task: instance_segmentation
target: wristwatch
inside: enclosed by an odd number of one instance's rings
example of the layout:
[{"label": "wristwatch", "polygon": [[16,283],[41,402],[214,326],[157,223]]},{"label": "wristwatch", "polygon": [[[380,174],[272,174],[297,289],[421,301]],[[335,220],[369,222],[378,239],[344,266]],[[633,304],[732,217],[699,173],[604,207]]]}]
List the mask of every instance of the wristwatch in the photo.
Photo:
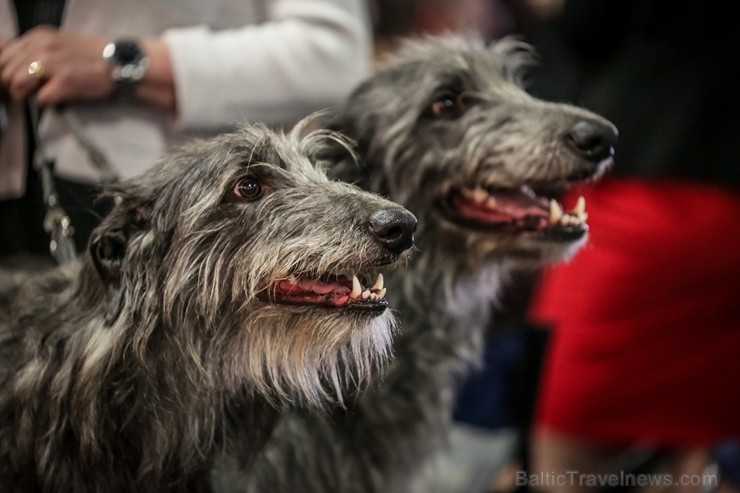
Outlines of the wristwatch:
[{"label": "wristwatch", "polygon": [[104,59],[112,69],[112,76],[115,83],[115,94],[119,96],[132,96],[138,84],[147,72],[149,65],[149,59],[144,53],[136,40],[128,39],[119,39],[109,43],[104,47],[102,55]]}]

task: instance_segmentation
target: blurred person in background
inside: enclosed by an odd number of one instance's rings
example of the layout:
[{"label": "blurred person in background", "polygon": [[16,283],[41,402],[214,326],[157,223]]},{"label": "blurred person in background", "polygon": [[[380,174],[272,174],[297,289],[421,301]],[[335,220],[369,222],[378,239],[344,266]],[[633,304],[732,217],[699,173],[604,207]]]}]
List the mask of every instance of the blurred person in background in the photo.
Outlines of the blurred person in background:
[{"label": "blurred person in background", "polygon": [[[736,73],[740,73],[740,21],[726,5],[686,1],[616,0],[612,1],[567,0],[557,17],[525,33],[538,49],[542,65],[534,74],[532,92],[546,99],[575,101],[613,121],[620,131],[615,168],[603,181],[574,192],[586,196],[591,231],[588,245],[568,264],[546,269],[536,284],[529,310],[530,320],[551,327],[552,334],[542,376],[533,432],[531,473],[567,473],[668,472],[679,483],[682,474],[695,480],[711,465],[714,447],[740,438],[740,309],[740,227],[740,160],[735,144],[740,134]],[[711,478],[669,487],[664,491],[710,491]],[[544,491],[594,491],[588,487],[569,483],[538,488]]]},{"label": "blurred person in background", "polygon": [[[237,122],[246,121],[288,126],[303,116],[342,99],[369,70],[372,34],[365,0],[250,0],[101,2],[90,0],[0,0],[0,257],[19,253],[48,255],[49,239],[42,226],[45,210],[38,173],[31,166],[35,146],[28,102],[33,102],[42,111],[39,132],[45,155],[55,161],[56,189],[76,231],[74,237],[78,250],[83,249],[91,231],[107,207],[94,202],[98,184],[106,173],[125,179],[143,171],[170,147],[191,138],[228,130]],[[105,158],[103,166],[90,156],[97,151]]]}]

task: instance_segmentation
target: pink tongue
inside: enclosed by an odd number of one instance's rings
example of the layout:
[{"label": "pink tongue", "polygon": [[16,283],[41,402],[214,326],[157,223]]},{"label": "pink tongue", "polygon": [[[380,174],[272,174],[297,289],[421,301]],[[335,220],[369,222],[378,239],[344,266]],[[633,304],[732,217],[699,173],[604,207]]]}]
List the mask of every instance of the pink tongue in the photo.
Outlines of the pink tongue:
[{"label": "pink tongue", "polygon": [[511,200],[506,197],[500,198],[496,196],[496,203],[495,210],[509,215],[515,217],[523,217],[529,215],[542,215],[548,212],[538,205],[530,200],[525,201],[523,200]]},{"label": "pink tongue", "polygon": [[289,293],[293,290],[297,294],[301,292],[312,292],[318,294],[327,294],[331,292],[345,293],[349,293],[351,290],[346,286],[337,282],[322,283],[316,280],[306,278],[302,278],[295,284],[287,280],[284,280],[279,283],[279,290]]},{"label": "pink tongue", "polygon": [[523,193],[511,192],[510,193],[502,192],[494,195],[496,202],[495,209],[508,214],[521,217],[528,215],[549,215],[549,204],[547,200],[530,196]]},{"label": "pink tongue", "polygon": [[478,204],[468,200],[459,195],[454,197],[453,204],[461,214],[481,220],[492,222],[508,221],[512,219],[519,219],[528,216],[547,216],[549,212],[545,201],[534,199],[523,194],[513,193],[501,193],[493,196],[495,200],[495,205],[492,209],[484,203]]}]

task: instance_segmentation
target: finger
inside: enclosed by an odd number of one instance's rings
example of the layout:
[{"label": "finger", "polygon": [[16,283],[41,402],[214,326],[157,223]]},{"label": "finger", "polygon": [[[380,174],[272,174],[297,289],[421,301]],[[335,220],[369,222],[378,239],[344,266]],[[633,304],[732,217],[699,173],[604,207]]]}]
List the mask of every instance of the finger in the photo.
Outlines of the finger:
[{"label": "finger", "polygon": [[[0,81],[2,84],[2,88],[9,89],[16,76],[23,69],[23,61],[19,58],[14,58],[9,60],[6,64],[2,66],[0,73]],[[25,68],[27,76],[27,65]]]},{"label": "finger", "polygon": [[44,83],[44,79],[35,77],[28,74],[28,68],[24,68],[16,71],[11,80],[9,87],[10,96],[17,101],[22,101],[26,99],[31,95],[36,92],[39,87]]},{"label": "finger", "polygon": [[41,86],[36,93],[36,104],[41,107],[54,106],[63,102],[64,90],[64,85],[61,78],[53,78]]},{"label": "finger", "polygon": [[28,49],[27,42],[20,40],[14,40],[6,46],[6,47],[0,54],[0,81],[2,81],[4,87],[8,88],[18,72],[25,70],[27,74],[28,64],[34,60],[33,55]]},{"label": "finger", "polygon": [[58,29],[52,26],[46,25],[42,25],[33,28],[25,33],[21,36],[8,41],[4,47],[0,51],[0,68],[7,64],[9,60],[18,56],[23,52],[33,51],[37,57],[49,50],[49,45],[58,34]]},{"label": "finger", "polygon": [[25,99],[30,95],[35,92],[49,75],[47,66],[42,64],[42,72],[37,72],[35,75],[29,72],[30,64],[30,56],[23,51],[18,51],[14,57],[10,59],[0,74],[0,80],[3,86],[14,100],[21,101]]},{"label": "finger", "polygon": [[0,52],[0,88],[11,98],[18,101],[24,100],[38,88],[44,80],[29,74],[29,64],[33,61],[38,59],[38,55],[32,52],[39,50],[33,48],[33,44],[30,39],[25,35],[19,38],[16,38],[8,42]]},{"label": "finger", "polygon": [[8,64],[10,60],[17,56],[17,54],[23,50],[28,43],[25,38],[16,38],[6,44],[0,52],[0,67],[3,67]]},{"label": "finger", "polygon": [[49,35],[55,35],[60,32],[59,28],[51,24],[42,24],[33,27],[24,33],[23,37],[30,38],[41,37],[45,37]]}]

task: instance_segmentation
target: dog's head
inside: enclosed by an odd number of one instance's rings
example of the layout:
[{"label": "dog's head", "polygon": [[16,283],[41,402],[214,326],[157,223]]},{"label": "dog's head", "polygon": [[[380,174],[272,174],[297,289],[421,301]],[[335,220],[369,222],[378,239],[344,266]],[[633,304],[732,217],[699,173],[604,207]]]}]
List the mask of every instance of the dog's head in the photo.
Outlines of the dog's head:
[{"label": "dog's head", "polygon": [[566,257],[582,245],[587,233],[585,203],[581,200],[564,208],[555,198],[574,184],[599,178],[611,164],[617,132],[612,123],[588,111],[570,105],[545,102],[528,95],[522,88],[522,78],[534,55],[528,45],[510,37],[487,46],[478,40],[449,35],[409,40],[394,57],[357,88],[339,109],[331,125],[356,140],[367,167],[341,166],[344,178],[361,182],[367,188],[387,195],[419,216],[419,244],[422,249],[431,242],[474,266],[487,259],[522,259],[530,265]]},{"label": "dog's head", "polygon": [[144,176],[110,188],[118,203],[94,234],[90,244],[90,258],[109,293],[107,319],[112,328],[136,326],[134,345],[143,353],[152,350],[152,340],[175,344],[212,378],[235,390],[246,382],[250,389],[271,397],[315,403],[339,391],[345,378],[362,379],[388,352],[395,321],[387,307],[380,269],[391,269],[404,261],[413,240],[416,218],[400,206],[348,184],[329,180],[315,157],[327,142],[341,139],[328,131],[302,135],[300,128],[286,136],[259,126],[245,126],[242,130],[175,150]]}]

